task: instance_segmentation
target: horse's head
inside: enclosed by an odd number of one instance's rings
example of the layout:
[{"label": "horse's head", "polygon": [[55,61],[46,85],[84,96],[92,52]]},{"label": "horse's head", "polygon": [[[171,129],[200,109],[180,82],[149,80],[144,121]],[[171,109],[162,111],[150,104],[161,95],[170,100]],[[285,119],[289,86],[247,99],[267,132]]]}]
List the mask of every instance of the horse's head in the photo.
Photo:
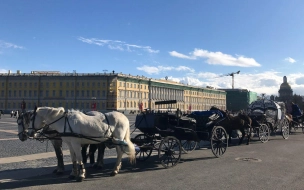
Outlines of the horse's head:
[{"label": "horse's head", "polygon": [[29,127],[28,134],[30,137],[33,137],[35,133],[39,130],[44,127],[45,123],[45,116],[47,115],[48,109],[46,109],[39,107],[40,108],[35,107],[34,111],[31,116]]},{"label": "horse's head", "polygon": [[31,112],[24,112],[26,113],[22,113],[18,116],[17,120],[18,128],[18,136],[21,141],[23,141],[27,140],[28,136],[27,134],[30,123]]}]

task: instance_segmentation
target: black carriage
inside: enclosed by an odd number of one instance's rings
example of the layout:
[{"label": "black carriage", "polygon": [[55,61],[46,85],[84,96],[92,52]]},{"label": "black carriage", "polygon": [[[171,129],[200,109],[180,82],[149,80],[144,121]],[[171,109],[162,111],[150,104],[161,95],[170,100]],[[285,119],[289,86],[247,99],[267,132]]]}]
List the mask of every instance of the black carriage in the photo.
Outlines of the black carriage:
[{"label": "black carriage", "polygon": [[266,99],[262,99],[253,102],[249,105],[248,109],[248,113],[252,120],[252,126],[254,131],[258,136],[261,142],[266,142],[270,139],[269,138],[271,132],[276,134],[277,131],[280,131],[284,139],[288,139],[289,135],[289,123],[286,117],[286,113],[285,104],[282,102],[277,102],[270,100]]},{"label": "black carriage", "polygon": [[[199,114],[193,114],[186,116],[182,116],[181,112],[178,110],[168,110],[165,112],[155,111],[153,112],[149,111],[139,114],[136,118],[135,127],[141,131],[142,133],[131,139],[133,143],[137,145],[136,155],[137,161],[143,161],[149,158],[154,150],[158,151],[158,156],[161,163],[165,168],[174,167],[180,160],[182,151],[188,153],[195,149],[198,142],[202,140],[206,141],[210,141],[212,153],[217,157],[221,157],[225,152],[228,146],[228,140],[226,130],[220,126],[215,126],[216,120],[219,116],[216,112],[206,111]],[[156,105],[177,103],[173,100],[171,101],[167,101],[155,102]]]}]

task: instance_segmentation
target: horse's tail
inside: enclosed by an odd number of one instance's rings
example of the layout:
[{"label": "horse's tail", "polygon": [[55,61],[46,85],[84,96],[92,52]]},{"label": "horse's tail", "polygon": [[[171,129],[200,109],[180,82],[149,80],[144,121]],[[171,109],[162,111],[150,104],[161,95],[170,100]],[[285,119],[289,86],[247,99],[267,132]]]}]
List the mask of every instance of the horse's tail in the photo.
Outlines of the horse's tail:
[{"label": "horse's tail", "polygon": [[124,140],[127,142],[128,146],[128,148],[129,152],[128,150],[129,160],[131,164],[134,164],[136,162],[136,158],[135,156],[136,152],[135,151],[135,147],[133,143],[131,142],[130,137],[130,128],[128,125],[126,133]]}]

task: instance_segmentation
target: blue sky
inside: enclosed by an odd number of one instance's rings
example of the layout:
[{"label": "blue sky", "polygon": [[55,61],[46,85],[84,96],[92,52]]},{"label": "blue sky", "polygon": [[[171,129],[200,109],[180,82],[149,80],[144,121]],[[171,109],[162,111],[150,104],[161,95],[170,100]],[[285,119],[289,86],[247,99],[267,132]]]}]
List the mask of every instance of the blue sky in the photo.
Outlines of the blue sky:
[{"label": "blue sky", "polygon": [[243,88],[260,93],[272,94],[276,95],[285,75],[296,94],[304,95],[304,19],[304,1],[300,0],[287,1],[283,0],[251,0],[247,1],[225,0],[220,1],[208,0],[166,0],[146,0],[120,1],[116,0],[106,1],[62,1],[34,0],[28,1],[18,0],[2,0],[0,8],[0,72],[4,73],[10,70],[15,73],[18,69],[23,73],[29,73],[35,70],[68,72],[89,73],[101,73],[105,70],[134,75],[143,75],[150,78],[160,79],[168,76],[170,80],[181,82],[185,84],[201,86],[213,86],[217,88],[231,88],[231,76],[224,76],[230,73],[240,70],[239,74],[235,76],[234,88]]}]

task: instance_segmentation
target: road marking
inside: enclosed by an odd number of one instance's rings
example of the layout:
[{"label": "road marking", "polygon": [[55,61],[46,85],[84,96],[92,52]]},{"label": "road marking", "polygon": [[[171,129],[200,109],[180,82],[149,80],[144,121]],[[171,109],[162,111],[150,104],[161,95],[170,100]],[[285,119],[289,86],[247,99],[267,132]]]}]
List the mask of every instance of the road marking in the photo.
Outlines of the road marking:
[{"label": "road marking", "polygon": [[16,122],[1,122],[0,120],[0,123],[13,124],[17,124],[17,120]]},{"label": "road marking", "polygon": [[20,138],[7,138],[3,139],[0,139],[0,141],[11,140],[18,140]]},{"label": "road marking", "polygon": [[[48,158],[55,157],[55,153],[53,152],[45,152],[47,153],[42,153],[27,155],[18,156],[14,157],[8,157],[0,158],[0,164],[5,164],[18,162],[31,161],[40,159],[44,159]],[[70,154],[69,150],[64,150],[63,153],[63,155],[70,155]]]},{"label": "road marking", "polygon": [[0,132],[2,132],[14,134],[18,134],[19,133],[15,130],[6,130],[0,129]]}]

